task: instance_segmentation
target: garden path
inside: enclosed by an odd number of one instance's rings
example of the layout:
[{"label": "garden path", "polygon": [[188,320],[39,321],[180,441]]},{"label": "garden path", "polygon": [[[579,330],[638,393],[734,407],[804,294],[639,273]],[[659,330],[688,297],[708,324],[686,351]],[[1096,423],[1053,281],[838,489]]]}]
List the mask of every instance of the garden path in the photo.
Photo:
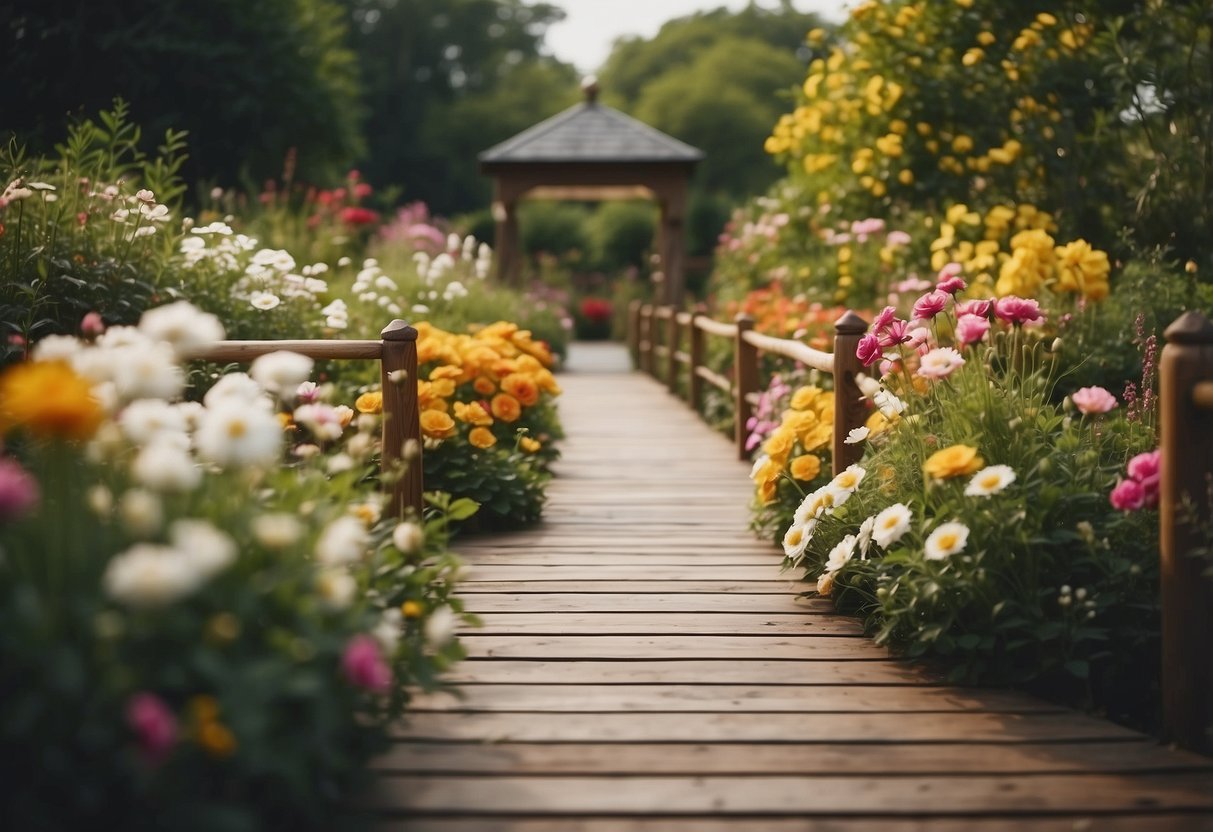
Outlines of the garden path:
[{"label": "garden path", "polygon": [[1168,750],[1132,731],[1013,692],[951,688],[920,667],[891,658],[862,635],[855,621],[833,614],[830,602],[800,597],[806,586],[779,573],[780,553],[747,533],[748,467],[736,461],[732,446],[650,378],[629,372],[622,347],[575,345],[560,408],[569,435],[542,526],[518,533],[462,541],[457,547],[474,569],[460,595],[485,624],[462,635],[471,657],[449,674],[459,693],[422,696],[398,730],[394,748],[376,763],[382,777],[371,801],[381,830],[428,832],[585,832],[776,830],[992,832],[996,830],[1213,830],[1213,761]]}]

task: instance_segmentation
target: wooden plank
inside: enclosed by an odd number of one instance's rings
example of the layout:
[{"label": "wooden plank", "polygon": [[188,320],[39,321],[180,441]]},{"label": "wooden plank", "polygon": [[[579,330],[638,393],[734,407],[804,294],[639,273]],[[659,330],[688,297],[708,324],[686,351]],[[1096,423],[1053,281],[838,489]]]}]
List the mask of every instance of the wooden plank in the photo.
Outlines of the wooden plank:
[{"label": "wooden plank", "polygon": [[757,655],[771,659],[785,658],[811,660],[882,659],[890,655],[887,649],[876,645],[866,638],[842,636],[644,636],[630,637],[604,636],[514,636],[477,633],[460,637],[468,658],[526,659],[613,659],[639,661],[659,659],[748,659]]},{"label": "wooden plank", "polygon": [[1213,818],[1208,813],[1151,815],[1133,813],[1121,816],[1043,815],[1013,819],[984,817],[946,818],[924,815],[911,819],[880,817],[846,818],[816,816],[810,817],[734,816],[724,819],[707,816],[646,818],[565,816],[550,818],[522,818],[514,816],[441,817],[430,815],[376,820],[371,827],[372,832],[1028,832],[1201,832],[1213,832]]},{"label": "wooden plank", "polygon": [[672,591],[721,595],[733,593],[750,594],[768,594],[782,596],[811,590],[814,584],[789,581],[716,581],[707,580],[681,581],[675,586],[668,581],[633,580],[625,581],[552,580],[539,582],[525,581],[492,581],[461,583],[459,591],[462,596],[477,593],[506,593],[519,594],[542,593],[645,593],[668,594]]},{"label": "wooden plank", "polygon": [[374,764],[377,769],[397,773],[543,775],[561,774],[580,775],[753,775],[774,774],[895,776],[900,774],[939,775],[948,773],[1021,775],[1055,772],[1086,772],[1104,773],[1213,771],[1209,758],[1171,751],[1151,741],[1129,740],[1121,742],[1043,743],[1001,744],[975,742],[850,744],[840,742],[771,744],[767,743],[708,744],[704,743],[568,743],[398,742]]},{"label": "wooden plank", "polygon": [[529,551],[506,552],[487,549],[461,549],[458,556],[469,565],[505,565],[630,566],[634,567],[665,566],[691,567],[724,565],[745,566],[759,570],[778,568],[779,560],[771,554],[760,555],[744,553],[712,552],[700,554],[657,551],[637,553],[635,549],[619,548],[613,551],[536,548]]},{"label": "wooden plank", "polygon": [[896,688],[880,686],[803,686],[717,685],[586,685],[466,684],[456,690],[417,695],[410,704],[410,712],[433,711],[659,712],[664,713],[684,711],[747,712],[901,712],[910,720],[915,712],[1057,713],[1067,710],[1021,693],[998,690],[969,690],[941,687]]},{"label": "wooden plank", "polygon": [[734,779],[715,777],[543,777],[392,777],[391,788],[377,791],[371,805],[396,810],[467,814],[523,812],[539,815],[577,813],[655,816],[700,813],[870,815],[878,807],[896,807],[900,814],[956,815],[999,812],[1014,816],[1062,811],[1103,814],[1165,804],[1176,809],[1213,811],[1213,777],[1202,774],[1137,775],[1131,779],[1115,775],[1050,774],[1027,778],[972,776],[964,778],[911,776],[891,778],[796,776],[749,778],[741,789]]},{"label": "wooden plank", "polygon": [[464,741],[490,738],[495,742],[769,742],[845,742],[862,743],[909,742],[949,742],[961,737],[974,742],[1017,743],[1023,742],[1138,739],[1141,735],[1106,721],[1069,713],[1052,714],[924,713],[908,716],[898,713],[789,714],[785,713],[564,713],[557,719],[546,713],[429,713],[407,716],[392,734],[399,739],[435,741]]},{"label": "wooden plank", "polygon": [[741,613],[652,613],[644,615],[609,612],[583,614],[506,612],[480,614],[482,628],[466,630],[470,634],[484,634],[493,636],[527,634],[556,635],[731,635],[862,635],[862,626],[856,621],[834,616],[795,614],[758,615]]},{"label": "wooden plank", "polygon": [[909,662],[893,661],[873,661],[823,662],[756,659],[649,661],[645,662],[517,660],[465,660],[442,677],[450,683],[605,684],[639,684],[656,683],[679,684],[834,684],[838,685],[871,684],[917,685],[937,683],[943,678]]},{"label": "wooden plank", "polygon": [[681,582],[727,581],[768,583],[772,581],[787,580],[790,587],[800,576],[784,578],[777,564],[769,564],[765,567],[704,564],[698,568],[652,565],[646,567],[597,565],[570,565],[484,564],[472,568],[464,579],[464,583],[521,581],[532,582],[565,581],[625,581],[636,580],[669,582],[673,590]]},{"label": "wooden plank", "polygon": [[723,594],[679,593],[535,592],[520,598],[517,593],[464,592],[460,591],[460,598],[468,611],[478,613],[530,611],[536,613],[571,612],[632,612],[636,613],[667,612],[767,614],[774,613],[797,613],[826,615],[834,613],[832,602],[824,599],[775,593],[753,594],[740,592]]}]

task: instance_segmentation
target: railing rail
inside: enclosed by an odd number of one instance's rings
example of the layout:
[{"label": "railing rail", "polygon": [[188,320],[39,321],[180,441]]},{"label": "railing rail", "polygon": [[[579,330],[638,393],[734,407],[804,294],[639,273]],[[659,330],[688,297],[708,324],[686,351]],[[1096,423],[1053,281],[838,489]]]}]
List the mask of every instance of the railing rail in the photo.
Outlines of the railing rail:
[{"label": "railing rail", "polygon": [[[389,493],[389,502],[384,512],[389,516],[402,517],[410,510],[420,519],[423,488],[419,412],[417,393],[417,330],[401,320],[395,320],[381,332],[381,340],[340,341],[335,340],[223,341],[191,352],[187,358],[217,362],[249,362],[263,355],[279,351],[289,351],[320,360],[373,359],[380,361],[383,399],[383,427],[381,456],[382,484]],[[405,462],[406,448],[415,449],[415,456]]]},{"label": "railing rail", "polygon": [[[735,441],[739,459],[747,459],[747,423],[759,398],[759,361],[761,353],[776,354],[834,376],[835,408],[833,455],[835,473],[857,461],[862,451],[860,446],[844,444],[850,430],[863,424],[866,414],[855,375],[863,369],[856,355],[856,347],[868,324],[850,310],[835,323],[834,353],[821,352],[795,340],[779,339],[753,331],[753,320],[741,315],[733,324],[717,321],[699,311],[682,313],[669,306],[654,306],[634,300],[629,309],[629,345],[638,368],[661,379],[674,394],[681,394],[681,377],[686,376],[686,401],[697,412],[702,404],[705,382],[732,396],[734,404]],[[705,365],[707,337],[726,338],[733,342],[733,378],[727,378]]]},{"label": "railing rail", "polygon": [[1162,670],[1163,728],[1167,739],[1191,749],[1213,754],[1213,601],[1213,580],[1203,574],[1209,562],[1191,555],[1194,549],[1207,545],[1198,526],[1210,520],[1210,473],[1213,469],[1213,323],[1197,312],[1186,312],[1167,329],[1160,361],[1160,434],[1161,456],[1160,508],[1160,570],[1162,625]]}]

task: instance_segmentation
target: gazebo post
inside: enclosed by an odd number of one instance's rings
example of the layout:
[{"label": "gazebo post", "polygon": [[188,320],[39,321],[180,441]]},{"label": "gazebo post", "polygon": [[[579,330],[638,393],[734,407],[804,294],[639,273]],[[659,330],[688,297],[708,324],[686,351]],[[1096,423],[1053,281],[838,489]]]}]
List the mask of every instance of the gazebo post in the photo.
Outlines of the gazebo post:
[{"label": "gazebo post", "polygon": [[684,257],[685,253],[684,222],[686,196],[685,189],[670,185],[664,191],[664,195],[660,202],[660,231],[658,239],[659,252],[664,277],[664,302],[678,309],[682,308],[685,291]]},{"label": "gazebo post", "polygon": [[517,285],[520,268],[519,256],[520,252],[518,219],[517,214],[518,200],[512,189],[503,181],[504,177],[499,177],[495,183],[492,211],[495,222],[495,252],[497,256],[496,275],[499,282],[512,286]]}]

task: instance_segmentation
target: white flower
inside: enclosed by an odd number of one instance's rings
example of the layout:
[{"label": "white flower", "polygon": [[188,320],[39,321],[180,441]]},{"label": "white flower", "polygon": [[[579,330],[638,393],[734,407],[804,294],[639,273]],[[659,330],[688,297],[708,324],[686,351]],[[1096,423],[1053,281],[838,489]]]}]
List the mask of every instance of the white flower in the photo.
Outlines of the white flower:
[{"label": "white flower", "polygon": [[357,583],[347,570],[340,568],[327,568],[319,571],[315,579],[315,587],[323,605],[332,610],[343,610],[349,607],[356,595],[357,589]]},{"label": "white flower", "polygon": [[824,572],[818,578],[816,582],[817,590],[818,594],[825,598],[831,595],[833,587],[835,583],[835,572]]},{"label": "white flower", "polygon": [[89,489],[86,496],[86,500],[89,507],[98,517],[106,519],[113,509],[113,495],[111,491],[103,485],[95,485]]},{"label": "white flower", "polygon": [[846,439],[844,440],[844,444],[858,444],[868,438],[870,431],[866,426],[860,426],[849,431]]},{"label": "white flower", "polygon": [[195,489],[201,482],[202,472],[188,452],[183,447],[171,441],[157,440],[149,444],[139,452],[131,466],[132,475],[139,484],[158,492],[186,492]]},{"label": "white flower", "polygon": [[876,516],[869,516],[861,525],[858,534],[858,546],[862,558],[866,559],[869,551],[873,536],[876,520]]},{"label": "white flower", "polygon": [[154,192],[148,189],[139,189],[135,195],[135,199],[147,205],[154,204],[155,200]]},{"label": "white flower", "polygon": [[71,360],[84,349],[84,344],[74,336],[58,335],[49,335],[38,342],[32,350],[31,357],[37,361]]},{"label": "white flower", "polygon": [[370,544],[370,540],[363,523],[355,517],[343,516],[333,521],[325,527],[316,543],[316,556],[321,563],[327,566],[337,566],[355,562],[361,558]]},{"label": "white flower", "polygon": [[399,642],[402,628],[403,616],[399,608],[394,607],[384,611],[379,623],[372,629],[371,634],[379,643],[386,654],[390,655],[394,653]]},{"label": "white flower", "polygon": [[352,470],[356,464],[355,460],[348,454],[344,453],[337,453],[329,458],[326,465],[326,469],[328,473],[334,475],[346,472]]},{"label": "white flower", "polygon": [[181,552],[169,546],[140,543],[117,555],[107,565],[102,581],[106,593],[115,600],[134,607],[155,607],[167,605],[191,593],[201,585],[203,579],[190,565]]},{"label": "white flower", "polygon": [[113,362],[112,373],[116,392],[121,399],[127,401],[144,398],[174,399],[183,391],[185,384],[184,372],[178,364],[172,347],[164,343],[154,343],[137,347],[133,346],[111,351],[108,357]]},{"label": "white flower", "polygon": [[812,531],[816,521],[810,520],[805,523],[793,523],[785,533],[782,542],[785,557],[797,560],[802,557],[812,536]]},{"label": "white flower", "polygon": [[989,496],[1000,492],[1016,480],[1016,472],[1008,465],[990,465],[975,473],[964,490],[964,494],[968,496]]},{"label": "white flower", "polygon": [[391,291],[397,291],[399,286],[388,276],[381,274],[373,280],[376,288]]},{"label": "white flower", "polygon": [[139,330],[153,340],[169,343],[179,356],[223,340],[223,324],[213,315],[200,309],[187,301],[179,301],[147,310],[139,320]]},{"label": "white flower", "polygon": [[873,402],[887,420],[891,420],[896,416],[900,415],[905,409],[905,404],[897,397],[886,389],[880,389],[873,397]]},{"label": "white flower", "polygon": [[415,522],[401,522],[393,529],[392,540],[396,548],[405,553],[410,554],[419,552],[423,547],[425,540],[424,530]]},{"label": "white flower", "polygon": [[335,408],[326,404],[304,404],[295,409],[293,416],[295,422],[306,427],[315,438],[322,441],[331,441],[337,439],[342,435],[343,429],[339,416]]},{"label": "white flower", "polygon": [[424,624],[424,633],[427,644],[435,649],[446,645],[454,638],[457,621],[456,615],[450,607],[442,606],[434,610]]},{"label": "white flower", "polygon": [[172,444],[189,446],[189,439],[186,435],[187,425],[184,412],[161,399],[140,399],[127,404],[118,419],[123,432],[134,444],[145,445],[163,439]]},{"label": "white flower", "polygon": [[255,291],[250,295],[249,300],[250,305],[255,308],[263,311],[267,311],[275,308],[280,305],[281,301],[279,297],[272,292],[266,291]]},{"label": "white flower", "polygon": [[932,560],[941,560],[964,550],[969,533],[968,527],[959,522],[948,522],[937,527],[928,537],[925,543],[925,558]]},{"label": "white flower", "polygon": [[921,357],[919,367],[915,375],[934,380],[945,378],[966,362],[965,360],[955,348],[949,347],[939,347],[931,350]]},{"label": "white flower", "polygon": [[208,408],[215,408],[225,404],[231,404],[244,407],[255,406],[261,409],[273,409],[273,403],[265,396],[262,387],[245,373],[236,372],[223,375],[204,396],[203,403]]},{"label": "white flower", "polygon": [[313,359],[290,351],[277,351],[258,357],[251,365],[249,373],[263,388],[284,398],[289,398],[303,382],[308,380],[314,365]]},{"label": "white flower", "polygon": [[755,480],[760,470],[769,462],[770,458],[768,454],[761,454],[754,462],[749,477],[752,481]]},{"label": "white flower", "polygon": [[221,466],[265,466],[277,461],[281,449],[282,429],[277,417],[269,410],[248,407],[231,400],[224,400],[214,407],[209,407],[202,420],[195,438],[198,450],[202,457]]},{"label": "white flower", "polygon": [[285,549],[296,543],[301,537],[303,533],[303,525],[294,515],[285,513],[271,513],[257,516],[251,523],[251,529],[255,540],[264,547],[277,550]]},{"label": "white flower", "polygon": [[192,568],[202,580],[207,580],[225,569],[236,561],[237,545],[231,537],[206,521],[198,519],[178,519],[169,526],[169,539],[175,549],[182,553]]},{"label": "white flower", "polygon": [[169,210],[167,206],[162,204],[151,206],[145,204],[140,206],[140,212],[145,219],[151,222],[167,222],[170,218]]},{"label": "white flower", "polygon": [[857,464],[853,464],[835,477],[827,486],[834,494],[835,498],[834,507],[840,506],[848,500],[850,495],[856,491],[866,474],[866,470]]},{"label": "white flower", "polygon": [[141,489],[130,489],[123,494],[118,505],[119,514],[125,528],[132,534],[138,537],[147,537],[158,531],[163,521],[163,509],[161,501],[154,493]]},{"label": "white flower", "polygon": [[848,562],[852,559],[856,548],[857,540],[856,535],[846,535],[829,553],[825,566],[825,570],[830,573],[834,573],[838,571]]},{"label": "white flower", "polygon": [[828,514],[832,514],[835,503],[836,492],[827,484],[806,496],[794,514],[794,523],[802,524],[812,519],[816,519]]},{"label": "white flower", "polygon": [[896,503],[886,508],[876,515],[872,536],[873,540],[880,546],[886,549],[901,538],[911,528],[912,514],[908,507],[901,503]]}]

